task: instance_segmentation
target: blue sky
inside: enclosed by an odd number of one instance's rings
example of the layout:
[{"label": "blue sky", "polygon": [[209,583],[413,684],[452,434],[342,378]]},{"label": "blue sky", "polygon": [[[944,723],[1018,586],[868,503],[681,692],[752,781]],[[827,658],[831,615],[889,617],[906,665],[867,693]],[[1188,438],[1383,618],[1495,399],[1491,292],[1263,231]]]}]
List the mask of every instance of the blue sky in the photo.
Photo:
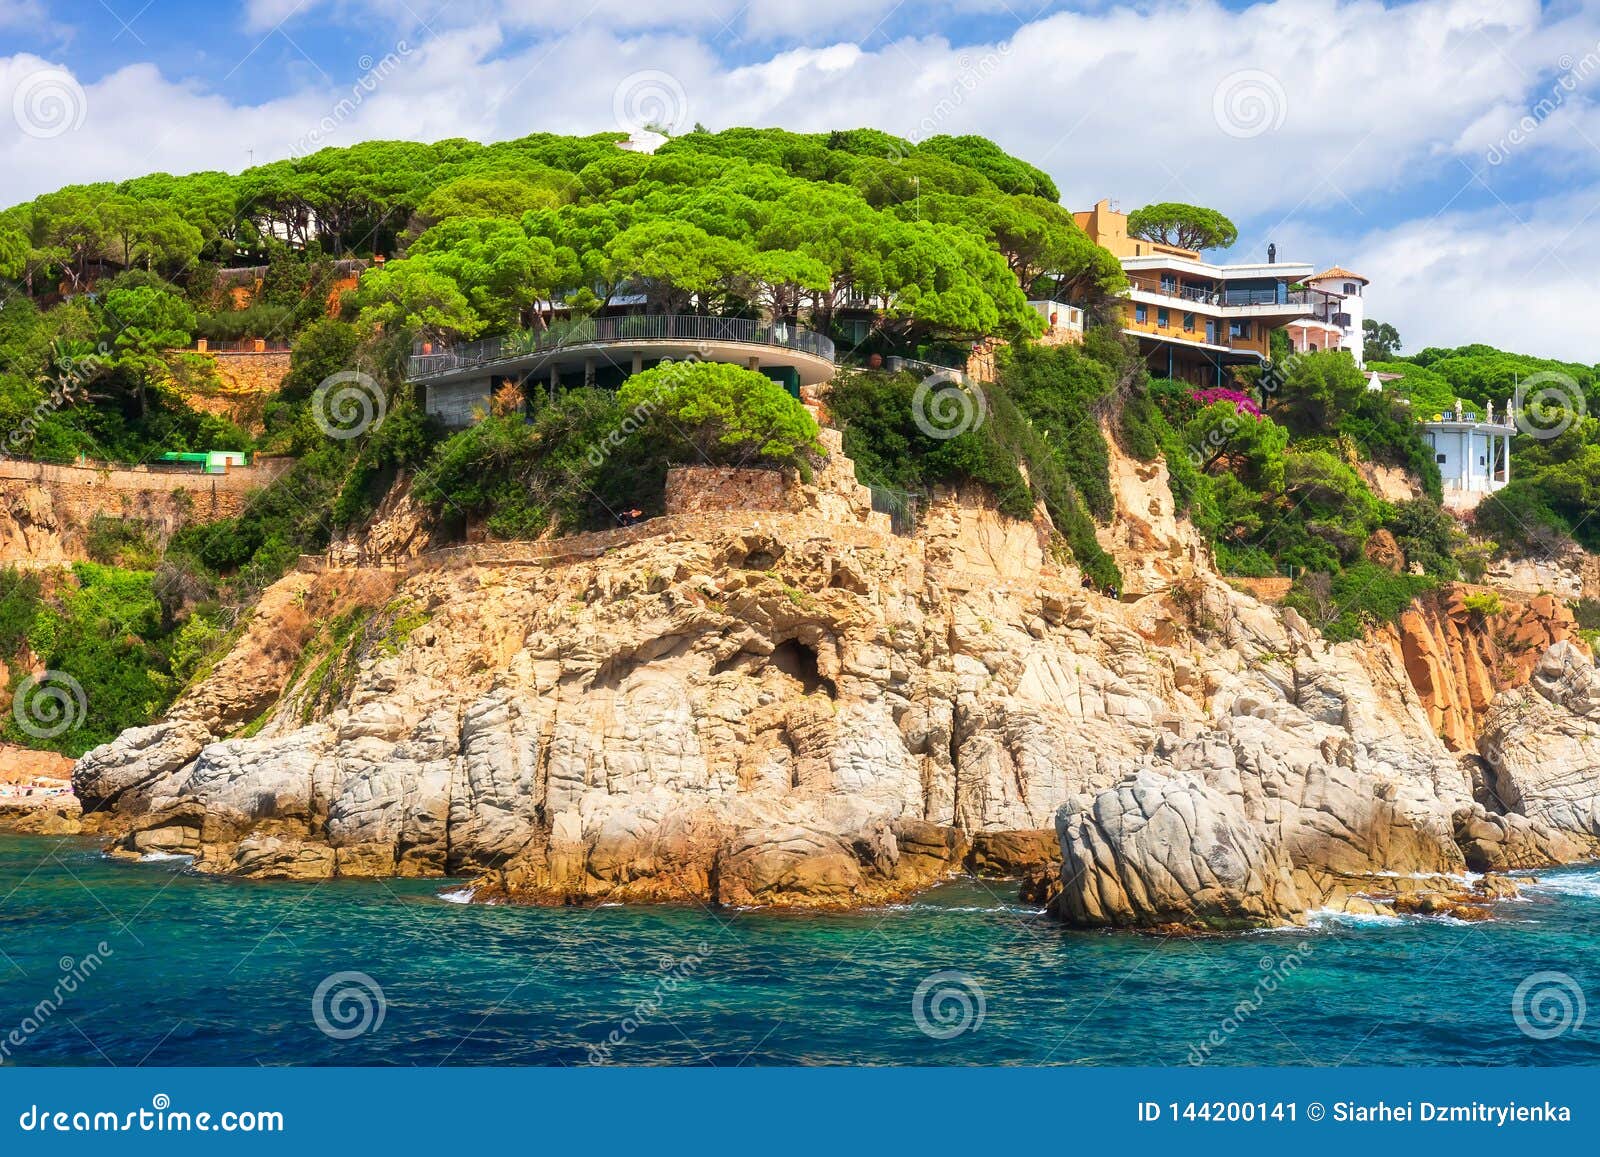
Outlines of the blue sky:
[{"label": "blue sky", "polygon": [[[872,124],[916,139],[937,132],[980,132],[1049,170],[1074,209],[1107,195],[1128,209],[1153,200],[1191,200],[1224,210],[1242,226],[1234,257],[1259,257],[1270,239],[1284,258],[1353,267],[1372,278],[1368,312],[1399,324],[1407,348],[1479,340],[1591,362],[1600,361],[1585,302],[1600,248],[1600,11],[1588,3],[1539,4],[1534,0],[1279,0],[1253,5],[1167,0],[1128,7],[1001,0],[810,0],[661,0],[649,5],[613,0],[255,0],[232,6],[175,0],[0,0],[0,111],[0,205],[67,182],[245,164],[374,137],[502,139],[531,131],[610,131],[643,108],[688,125],[777,124],[804,130]],[[69,123],[40,130],[26,102],[65,91]]]}]

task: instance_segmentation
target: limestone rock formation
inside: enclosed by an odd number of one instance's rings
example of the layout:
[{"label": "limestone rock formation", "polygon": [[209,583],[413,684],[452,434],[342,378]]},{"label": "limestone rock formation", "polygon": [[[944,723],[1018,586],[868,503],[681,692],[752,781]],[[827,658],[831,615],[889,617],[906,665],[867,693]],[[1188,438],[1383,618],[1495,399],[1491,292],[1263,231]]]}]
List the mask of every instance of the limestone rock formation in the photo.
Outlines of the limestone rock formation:
[{"label": "limestone rock formation", "polygon": [[1147,926],[1176,925],[1230,929],[1303,919],[1304,906],[1296,892],[1282,847],[1263,840],[1261,831],[1250,824],[1238,802],[1209,787],[1191,773],[1170,774],[1145,767],[1099,795],[1075,797],[1062,806],[1056,821],[1063,853],[1062,890],[1056,903],[1069,920],[1082,925]]},{"label": "limestone rock formation", "polygon": [[468,875],[479,898],[556,903],[611,900],[838,907],[891,901],[961,869],[1026,875],[1028,895],[1083,923],[1226,926],[1295,921],[1319,906],[1367,909],[1406,889],[1395,881],[1565,861],[1593,847],[1600,726],[1588,653],[1557,641],[1527,687],[1486,704],[1497,740],[1481,762],[1464,762],[1436,734],[1437,695],[1419,693],[1406,649],[1382,639],[1328,646],[1294,611],[1271,608],[1219,581],[1180,540],[1168,510],[1152,510],[1144,529],[1166,561],[1146,574],[1151,593],[1120,603],[1082,589],[1076,571],[1047,550],[1048,522],[1013,523],[957,494],[939,496],[916,538],[892,535],[842,476],[816,499],[779,510],[689,514],[523,554],[490,545],[406,564],[291,574],[267,592],[233,651],[158,724],[128,732],[79,761],[75,786],[95,822],[125,851],[188,851],[201,869],[267,877]]},{"label": "limestone rock formation", "polygon": [[1466,598],[1475,588],[1453,583],[1421,597],[1380,635],[1402,659],[1434,726],[1454,751],[1472,751],[1486,714],[1499,692],[1523,685],[1547,648],[1576,637],[1576,622],[1568,607],[1549,595],[1526,597],[1503,596],[1501,611],[1486,616],[1468,609]]},{"label": "limestone rock formation", "polygon": [[1193,525],[1178,516],[1165,461],[1158,459],[1145,463],[1123,452],[1114,432],[1107,426],[1101,428],[1108,447],[1111,482],[1117,502],[1117,517],[1096,530],[1101,546],[1117,561],[1127,592],[1142,594],[1163,590],[1173,583],[1210,570],[1209,551]]},{"label": "limestone rock formation", "polygon": [[1570,642],[1562,642],[1546,650],[1527,685],[1500,697],[1493,707],[1480,740],[1480,751],[1488,767],[1486,790],[1501,808],[1577,836],[1600,838],[1600,719],[1600,671],[1585,650]]}]

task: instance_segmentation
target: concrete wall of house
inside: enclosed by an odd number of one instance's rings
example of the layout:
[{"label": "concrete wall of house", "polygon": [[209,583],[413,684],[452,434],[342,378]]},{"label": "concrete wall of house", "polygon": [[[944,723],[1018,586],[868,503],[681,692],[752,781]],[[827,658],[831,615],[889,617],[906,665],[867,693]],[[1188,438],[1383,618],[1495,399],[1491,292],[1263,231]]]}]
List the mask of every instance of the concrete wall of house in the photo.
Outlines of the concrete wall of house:
[{"label": "concrete wall of house", "polygon": [[458,382],[426,385],[425,409],[427,413],[437,418],[449,428],[463,428],[472,424],[480,413],[488,413],[491,403],[491,381],[487,378]]},{"label": "concrete wall of house", "polygon": [[[1465,428],[1461,429],[1429,429],[1424,432],[1424,438],[1433,448],[1445,489],[1479,494],[1501,489],[1510,479],[1510,437],[1502,432]],[[1499,473],[1494,472],[1498,463],[1501,468]]]},{"label": "concrete wall of house", "polygon": [[1119,258],[1157,255],[1176,256],[1197,260],[1201,258],[1198,251],[1131,238],[1127,235],[1127,214],[1112,209],[1108,199],[1101,199],[1091,210],[1074,212],[1075,221],[1095,243],[1105,248]]},{"label": "concrete wall of house", "polygon": [[[1125,328],[1163,338],[1198,343],[1207,341],[1206,327],[1207,315],[1183,310],[1180,306],[1163,307],[1144,305],[1144,321],[1139,321],[1139,303],[1126,303],[1123,307]],[[1216,344],[1265,356],[1269,355],[1271,326],[1257,318],[1248,319],[1249,337],[1230,337],[1229,319],[1216,318]],[[1160,311],[1166,308],[1167,324],[1162,326]],[[1192,329],[1185,325],[1185,317],[1192,318]],[[1196,351],[1199,356],[1204,356],[1204,351]]]},{"label": "concrete wall of house", "polygon": [[1344,327],[1343,348],[1349,349],[1359,366],[1364,366],[1364,306],[1363,285],[1357,280],[1335,277],[1315,279],[1306,283],[1312,288],[1342,295],[1339,311],[1349,315],[1349,325]]}]

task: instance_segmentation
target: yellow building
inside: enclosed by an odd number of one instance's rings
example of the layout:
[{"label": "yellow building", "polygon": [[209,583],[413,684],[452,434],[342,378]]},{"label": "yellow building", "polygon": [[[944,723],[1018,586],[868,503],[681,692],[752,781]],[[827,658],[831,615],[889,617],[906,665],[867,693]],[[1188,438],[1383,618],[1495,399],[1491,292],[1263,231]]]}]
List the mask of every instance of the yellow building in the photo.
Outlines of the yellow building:
[{"label": "yellow building", "polygon": [[1261,364],[1270,354],[1269,334],[1295,320],[1319,316],[1327,294],[1300,285],[1313,274],[1313,265],[1277,261],[1271,246],[1267,262],[1221,265],[1205,261],[1198,251],[1128,237],[1126,216],[1103,199],[1091,210],[1073,214],[1090,238],[1119,258],[1130,286],[1123,318],[1123,331],[1137,339],[1152,374],[1207,386],[1229,384],[1231,367]]}]

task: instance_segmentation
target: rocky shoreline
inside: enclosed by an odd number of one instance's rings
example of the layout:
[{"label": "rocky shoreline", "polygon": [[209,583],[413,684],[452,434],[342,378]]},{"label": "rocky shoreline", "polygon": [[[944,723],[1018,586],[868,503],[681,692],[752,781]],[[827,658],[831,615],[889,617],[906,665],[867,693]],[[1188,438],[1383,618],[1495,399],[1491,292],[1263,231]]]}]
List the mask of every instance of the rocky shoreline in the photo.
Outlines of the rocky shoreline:
[{"label": "rocky shoreline", "polygon": [[[1463,888],[1463,875],[1545,867],[1600,854],[1600,677],[1555,608],[1518,608],[1520,637],[1489,647],[1448,599],[1407,629],[1331,646],[1295,613],[1266,605],[1219,580],[1176,518],[1160,468],[1118,469],[1120,518],[1107,543],[1148,594],[1116,601],[1082,589],[1074,569],[1051,559],[1046,526],[1012,522],[954,493],[932,507],[917,538],[891,536],[837,456],[800,508],[773,515],[745,512],[618,546],[596,557],[474,562],[293,572],[267,592],[233,651],[162,720],[86,754],[73,773],[86,824],[124,854],[189,853],[200,870],[269,878],[447,875],[474,878],[474,898],[526,903],[669,902],[851,909],[900,899],[961,871],[1024,877],[1023,895],[1081,926],[1216,930],[1303,923],[1311,910],[1483,909],[1504,887]],[[1490,667],[1518,685],[1497,691]]]}]

